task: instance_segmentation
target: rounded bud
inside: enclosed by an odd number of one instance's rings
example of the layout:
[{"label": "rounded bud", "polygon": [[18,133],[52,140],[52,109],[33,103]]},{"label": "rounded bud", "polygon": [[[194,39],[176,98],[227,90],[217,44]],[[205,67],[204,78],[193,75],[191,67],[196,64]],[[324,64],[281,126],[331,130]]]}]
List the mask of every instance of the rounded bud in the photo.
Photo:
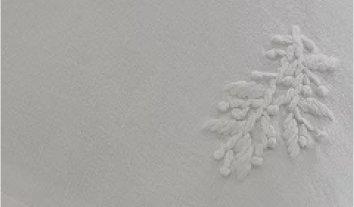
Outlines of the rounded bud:
[{"label": "rounded bud", "polygon": [[225,153],[225,149],[223,148],[219,148],[221,149],[216,150],[213,155],[214,157],[214,159],[219,160],[224,157]]},{"label": "rounded bud", "polygon": [[220,173],[221,175],[226,177],[227,176],[231,173],[231,172],[230,168],[228,168],[224,166],[220,168]]},{"label": "rounded bud", "polygon": [[251,161],[252,165],[257,166],[261,166],[263,163],[263,158],[261,157],[255,156],[253,157],[252,157]]}]

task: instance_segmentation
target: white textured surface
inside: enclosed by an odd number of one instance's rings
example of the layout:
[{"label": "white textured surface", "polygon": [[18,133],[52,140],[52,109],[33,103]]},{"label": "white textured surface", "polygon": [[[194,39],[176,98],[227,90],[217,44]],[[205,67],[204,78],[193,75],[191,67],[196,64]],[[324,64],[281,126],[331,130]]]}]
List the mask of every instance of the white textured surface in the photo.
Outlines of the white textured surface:
[{"label": "white textured surface", "polygon": [[2,194],[1,197],[2,206],[9,207],[29,207],[20,202],[18,200],[6,195],[7,194]]},{"label": "white textured surface", "polygon": [[[30,206],[261,206],[351,206],[352,194],[352,1],[216,1],[94,1],[6,0],[1,3],[3,8],[2,129],[2,190],[12,198]],[[223,178],[215,171],[217,164],[209,155],[214,151],[217,140],[200,133],[200,124],[212,113],[210,105],[217,103],[222,86],[227,82],[247,79],[251,70],[271,72],[275,67],[262,56],[262,47],[267,48],[269,39],[274,34],[287,33],[289,26],[297,24],[324,52],[340,59],[342,64],[341,70],[326,78],[332,91],[324,102],[335,112],[336,122],[328,126],[329,143],[320,145],[316,150],[303,153],[294,161],[290,161],[284,148],[270,151],[262,167],[255,171],[242,182],[237,181],[235,177]]]}]

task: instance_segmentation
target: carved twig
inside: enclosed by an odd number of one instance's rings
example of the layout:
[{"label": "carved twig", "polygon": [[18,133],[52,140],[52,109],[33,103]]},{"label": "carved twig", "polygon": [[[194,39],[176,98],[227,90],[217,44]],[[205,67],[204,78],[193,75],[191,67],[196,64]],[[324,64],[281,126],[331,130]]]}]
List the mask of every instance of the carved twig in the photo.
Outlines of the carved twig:
[{"label": "carved twig", "polygon": [[[293,26],[290,35],[274,35],[271,42],[282,48],[275,48],[265,52],[265,56],[272,61],[279,61],[280,66],[275,73],[254,71],[250,74],[253,81],[240,81],[227,84],[224,89],[227,99],[218,103],[218,111],[224,115],[220,118],[209,120],[206,124],[206,128],[221,135],[225,140],[214,153],[215,160],[224,159],[224,163],[219,172],[224,176],[228,176],[234,169],[240,179],[245,177],[253,166],[260,166],[263,162],[263,150],[275,147],[278,134],[271,123],[272,116],[277,115],[281,106],[287,110],[287,116],[282,124],[283,131],[282,136],[286,144],[290,156],[295,157],[299,154],[301,148],[312,147],[316,141],[327,134],[315,127],[302,115],[306,113],[319,117],[325,117],[333,121],[334,116],[331,110],[324,104],[317,100],[316,96],[322,97],[328,95],[329,90],[324,85],[316,73],[332,72],[338,65],[338,60],[319,53],[319,49],[311,39],[301,34],[298,26]],[[287,88],[286,93],[282,95],[279,92],[279,84]]]}]

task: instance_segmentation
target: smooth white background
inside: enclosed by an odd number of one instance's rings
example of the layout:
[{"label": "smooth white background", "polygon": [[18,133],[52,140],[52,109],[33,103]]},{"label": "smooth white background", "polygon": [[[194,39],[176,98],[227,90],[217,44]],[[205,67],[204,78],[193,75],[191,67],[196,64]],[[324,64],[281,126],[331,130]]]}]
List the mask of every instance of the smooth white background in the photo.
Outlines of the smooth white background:
[{"label": "smooth white background", "polygon": [[[352,200],[352,1],[292,0],[278,1],[273,0],[261,1],[198,0],[190,1],[150,1],[22,0],[4,0],[2,4],[3,13],[2,56],[2,192],[12,200],[30,206],[227,206],[295,206],[351,206]],[[237,181],[235,175],[225,179],[218,174],[219,163],[210,158],[219,141],[212,136],[201,133],[200,126],[212,114],[224,83],[248,78],[251,70],[275,71],[277,65],[262,58],[262,50],[268,48],[270,35],[287,33],[292,24],[298,24],[305,34],[316,42],[325,54],[336,56],[342,61],[340,70],[325,78],[331,90],[330,96],[324,101],[336,114],[336,123],[322,122],[329,133],[329,143],[320,145],[316,150],[303,152],[296,160],[290,160],[282,143],[274,150],[266,153],[264,166],[255,170],[242,182]]]}]

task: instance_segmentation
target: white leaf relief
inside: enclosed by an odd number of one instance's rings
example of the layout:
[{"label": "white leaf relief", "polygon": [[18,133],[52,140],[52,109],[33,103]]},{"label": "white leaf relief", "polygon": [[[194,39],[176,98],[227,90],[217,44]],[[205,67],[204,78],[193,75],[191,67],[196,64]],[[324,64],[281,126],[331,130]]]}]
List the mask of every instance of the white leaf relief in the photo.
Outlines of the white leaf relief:
[{"label": "white leaf relief", "polygon": [[334,116],[332,111],[325,105],[319,101],[313,98],[304,98],[306,99],[302,99],[299,103],[299,106],[303,112],[312,114],[316,116],[321,116],[329,118],[330,120],[334,120]]},{"label": "white leaf relief", "polygon": [[[275,48],[269,50],[264,53],[265,57],[272,61],[278,61],[280,66],[275,72],[268,72],[252,71],[251,76],[252,81],[240,81],[229,83],[224,87],[225,99],[217,104],[217,108],[222,117],[209,120],[205,125],[206,129],[220,135],[222,142],[214,153],[214,159],[224,161],[220,169],[221,175],[227,176],[234,171],[239,179],[246,177],[252,169],[263,164],[264,158],[264,150],[275,148],[280,133],[284,141],[290,158],[294,158],[300,153],[302,149],[311,148],[319,141],[326,136],[326,132],[316,127],[302,115],[306,113],[319,118],[327,118],[333,122],[334,114],[328,107],[316,98],[328,95],[329,90],[322,82],[319,74],[335,71],[338,66],[338,59],[320,53],[320,51],[314,42],[306,36],[302,35],[298,26],[293,26],[290,35],[275,35],[270,39]],[[287,115],[281,125],[281,133],[272,123],[272,119],[278,115],[281,108],[285,109]],[[279,86],[285,87],[286,92],[282,94]]]}]

